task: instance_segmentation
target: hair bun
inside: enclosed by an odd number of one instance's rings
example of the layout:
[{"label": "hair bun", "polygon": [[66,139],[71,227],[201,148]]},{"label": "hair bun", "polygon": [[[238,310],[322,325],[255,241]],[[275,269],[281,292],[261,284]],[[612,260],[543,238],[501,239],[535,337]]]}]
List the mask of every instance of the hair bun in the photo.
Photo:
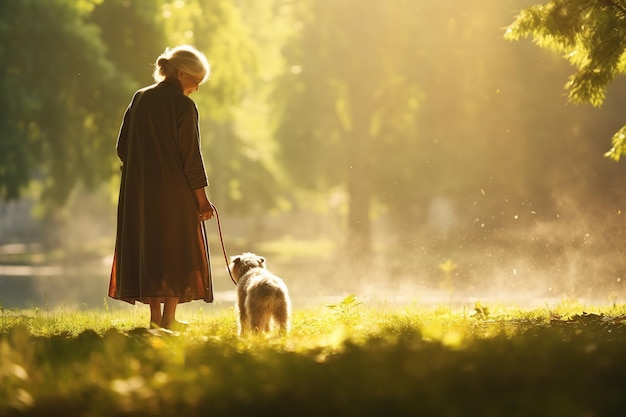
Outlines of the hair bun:
[{"label": "hair bun", "polygon": [[169,59],[164,57],[162,57],[158,59],[157,63],[159,67],[163,68],[167,66],[169,62]]}]

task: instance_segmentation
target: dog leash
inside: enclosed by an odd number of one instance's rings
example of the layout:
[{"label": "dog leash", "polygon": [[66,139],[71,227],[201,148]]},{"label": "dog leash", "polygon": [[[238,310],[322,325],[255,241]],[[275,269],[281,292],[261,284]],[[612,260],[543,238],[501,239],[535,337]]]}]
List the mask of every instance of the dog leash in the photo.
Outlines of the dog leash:
[{"label": "dog leash", "polygon": [[216,217],[218,230],[219,235],[222,249],[222,253],[223,253],[229,275],[232,281],[236,286],[237,284],[233,277],[230,269],[225,247],[224,242],[219,215],[218,211],[216,207],[216,206],[211,203],[210,203],[214,213]]}]

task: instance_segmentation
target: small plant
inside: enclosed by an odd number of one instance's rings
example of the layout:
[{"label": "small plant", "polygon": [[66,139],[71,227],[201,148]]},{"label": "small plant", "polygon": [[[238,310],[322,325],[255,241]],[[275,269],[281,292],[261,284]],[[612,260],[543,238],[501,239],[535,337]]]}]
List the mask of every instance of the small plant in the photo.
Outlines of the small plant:
[{"label": "small plant", "polygon": [[474,304],[474,308],[472,313],[472,317],[473,316],[479,319],[484,320],[488,318],[489,314],[489,308],[485,306],[484,306],[478,301],[477,300]]},{"label": "small plant", "polygon": [[354,294],[350,294],[344,298],[341,302],[337,304],[327,305],[326,307],[334,310],[337,315],[342,319],[346,321],[356,317],[358,314],[357,308],[364,303],[359,302]]}]

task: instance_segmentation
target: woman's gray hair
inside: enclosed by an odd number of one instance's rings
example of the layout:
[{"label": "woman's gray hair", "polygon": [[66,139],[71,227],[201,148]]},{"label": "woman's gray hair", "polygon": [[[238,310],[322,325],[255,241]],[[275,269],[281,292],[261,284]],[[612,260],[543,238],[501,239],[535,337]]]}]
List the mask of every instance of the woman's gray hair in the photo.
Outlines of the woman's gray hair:
[{"label": "woman's gray hair", "polygon": [[194,47],[190,45],[182,45],[171,49],[167,48],[157,59],[155,63],[155,69],[153,75],[154,80],[158,82],[162,81],[166,78],[176,78],[178,71],[182,71],[198,79],[202,79],[201,83],[203,83],[209,78],[210,70],[210,65],[206,57]]}]

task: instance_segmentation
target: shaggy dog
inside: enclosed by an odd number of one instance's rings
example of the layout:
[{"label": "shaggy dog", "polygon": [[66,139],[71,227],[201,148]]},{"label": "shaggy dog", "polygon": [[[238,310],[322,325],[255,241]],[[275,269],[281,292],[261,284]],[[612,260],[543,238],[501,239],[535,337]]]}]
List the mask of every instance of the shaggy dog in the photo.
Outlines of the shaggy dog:
[{"label": "shaggy dog", "polygon": [[238,328],[240,337],[251,331],[255,333],[271,331],[272,321],[279,328],[281,333],[288,333],[290,326],[290,316],[291,304],[287,288],[284,281],[266,269],[266,259],[253,253],[244,253],[237,256],[231,256],[229,268],[237,285]]}]

